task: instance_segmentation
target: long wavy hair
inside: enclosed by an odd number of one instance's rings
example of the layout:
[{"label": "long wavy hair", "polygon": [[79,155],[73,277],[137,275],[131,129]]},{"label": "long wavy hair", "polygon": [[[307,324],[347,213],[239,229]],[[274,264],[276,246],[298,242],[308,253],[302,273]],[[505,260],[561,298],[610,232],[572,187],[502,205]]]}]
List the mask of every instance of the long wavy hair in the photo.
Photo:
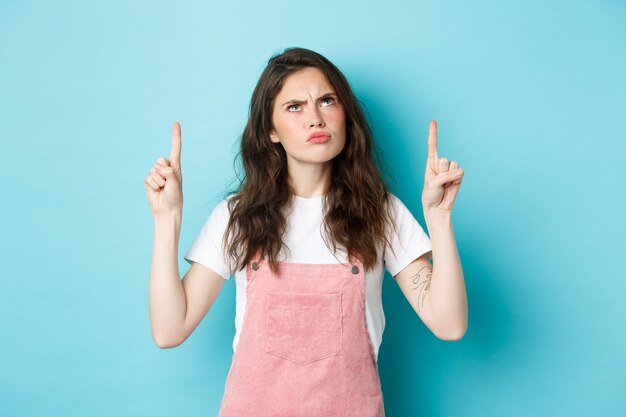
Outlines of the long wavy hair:
[{"label": "long wavy hair", "polygon": [[294,192],[288,181],[287,154],[280,143],[273,143],[270,139],[274,101],[288,76],[306,67],[315,67],[322,71],[334,88],[340,103],[344,106],[346,121],[346,140],[344,148],[331,162],[332,170],[329,188],[323,199],[325,241],[335,254],[339,245],[350,255],[360,259],[367,271],[376,265],[379,251],[384,244],[390,247],[389,226],[396,227],[389,205],[390,201],[388,187],[379,169],[381,161],[363,112],[346,79],[336,66],[320,54],[304,48],[292,47],[270,58],[256,85],[251,98],[248,121],[241,136],[240,153],[244,173],[243,177],[238,174],[239,182],[237,189],[228,193],[228,207],[230,215],[223,241],[224,248],[236,270],[242,270],[258,253],[266,258],[273,273],[280,274],[278,256],[283,248],[289,250],[282,239],[287,224],[285,214],[292,204]]}]

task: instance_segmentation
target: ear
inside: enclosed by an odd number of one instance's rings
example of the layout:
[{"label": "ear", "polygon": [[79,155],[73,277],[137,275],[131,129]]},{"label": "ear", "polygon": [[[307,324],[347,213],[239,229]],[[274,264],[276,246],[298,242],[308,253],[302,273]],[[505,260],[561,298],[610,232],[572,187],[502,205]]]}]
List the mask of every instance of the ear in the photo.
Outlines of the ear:
[{"label": "ear", "polygon": [[273,129],[270,133],[270,140],[274,143],[279,143],[280,141],[280,140],[277,135],[276,135],[274,130]]}]

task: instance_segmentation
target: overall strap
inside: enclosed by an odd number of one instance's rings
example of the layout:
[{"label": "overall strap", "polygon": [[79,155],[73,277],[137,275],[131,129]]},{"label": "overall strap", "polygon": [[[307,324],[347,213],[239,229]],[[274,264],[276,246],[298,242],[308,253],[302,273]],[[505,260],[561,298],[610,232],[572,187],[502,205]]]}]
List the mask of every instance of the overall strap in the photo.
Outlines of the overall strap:
[{"label": "overall strap", "polygon": [[353,255],[349,255],[349,262],[352,274],[357,274],[362,270],[364,271],[363,265],[360,259]]},{"label": "overall strap", "polygon": [[259,249],[257,249],[250,262],[250,263],[252,267],[255,271],[258,270],[259,266],[259,265],[263,259],[261,255],[261,250]]}]

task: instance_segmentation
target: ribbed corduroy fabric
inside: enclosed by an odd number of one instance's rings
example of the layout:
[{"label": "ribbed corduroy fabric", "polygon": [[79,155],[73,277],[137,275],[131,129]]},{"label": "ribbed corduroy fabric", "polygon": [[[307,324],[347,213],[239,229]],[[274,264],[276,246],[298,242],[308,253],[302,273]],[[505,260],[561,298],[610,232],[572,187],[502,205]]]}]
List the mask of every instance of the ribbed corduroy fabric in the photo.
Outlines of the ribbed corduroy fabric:
[{"label": "ribbed corduroy fabric", "polygon": [[247,266],[247,300],[240,340],[234,353],[218,417],[384,417],[384,405],[377,364],[366,327],[364,272],[362,262],[352,257],[349,264],[325,264],[281,263],[280,275],[273,274],[267,261],[258,257]]}]

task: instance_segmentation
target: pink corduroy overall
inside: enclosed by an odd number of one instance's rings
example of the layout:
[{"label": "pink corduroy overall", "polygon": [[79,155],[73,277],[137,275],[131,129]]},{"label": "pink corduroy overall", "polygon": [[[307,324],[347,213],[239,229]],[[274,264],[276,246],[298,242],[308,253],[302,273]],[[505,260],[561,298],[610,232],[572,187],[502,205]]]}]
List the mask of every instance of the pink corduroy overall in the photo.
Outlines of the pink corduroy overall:
[{"label": "pink corduroy overall", "polygon": [[350,256],[350,264],[326,264],[280,263],[280,274],[274,276],[267,261],[257,256],[258,261],[249,263],[246,268],[246,306],[240,339],[237,345],[225,386],[219,417],[384,417],[384,403],[376,360],[366,327],[365,310],[365,277],[362,262]]}]

